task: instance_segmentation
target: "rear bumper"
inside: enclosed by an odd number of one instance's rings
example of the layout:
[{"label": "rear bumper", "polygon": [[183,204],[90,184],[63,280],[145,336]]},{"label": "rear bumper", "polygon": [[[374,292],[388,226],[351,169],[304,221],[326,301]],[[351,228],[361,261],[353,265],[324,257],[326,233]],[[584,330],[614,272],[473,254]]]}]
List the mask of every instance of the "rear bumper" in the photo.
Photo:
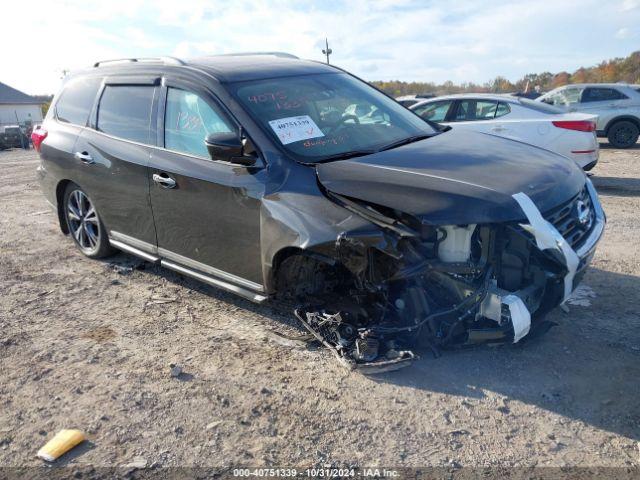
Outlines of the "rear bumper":
[{"label": "rear bumper", "polygon": [[41,164],[36,168],[36,176],[41,189],[44,196],[47,202],[57,211],[57,207],[56,188],[55,179],[50,175],[48,173],[45,167],[41,160]]},{"label": "rear bumper", "polygon": [[594,133],[587,133],[583,134],[573,142],[568,156],[574,160],[583,170],[590,170],[597,164],[599,157],[599,143]]}]

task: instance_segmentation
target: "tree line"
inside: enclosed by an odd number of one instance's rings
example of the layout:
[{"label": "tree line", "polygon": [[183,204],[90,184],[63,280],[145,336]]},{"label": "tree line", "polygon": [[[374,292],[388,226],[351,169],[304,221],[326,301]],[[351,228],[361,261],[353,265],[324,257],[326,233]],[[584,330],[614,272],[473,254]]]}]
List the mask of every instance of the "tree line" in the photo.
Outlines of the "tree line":
[{"label": "tree line", "polygon": [[529,90],[533,90],[538,85],[543,92],[560,86],[572,83],[603,83],[624,82],[634,84],[640,83],[640,51],[636,51],[624,58],[616,58],[604,61],[597,65],[590,67],[582,67],[571,73],[564,71],[554,74],[550,72],[532,73],[526,75],[514,83],[501,76],[483,84],[478,84],[471,82],[465,82],[458,85],[450,81],[439,84],[431,82],[406,82],[398,80],[386,81],[374,81],[370,82],[378,88],[395,97],[403,95],[418,94],[434,94],[438,95],[469,92],[502,93],[525,91],[528,85]]}]

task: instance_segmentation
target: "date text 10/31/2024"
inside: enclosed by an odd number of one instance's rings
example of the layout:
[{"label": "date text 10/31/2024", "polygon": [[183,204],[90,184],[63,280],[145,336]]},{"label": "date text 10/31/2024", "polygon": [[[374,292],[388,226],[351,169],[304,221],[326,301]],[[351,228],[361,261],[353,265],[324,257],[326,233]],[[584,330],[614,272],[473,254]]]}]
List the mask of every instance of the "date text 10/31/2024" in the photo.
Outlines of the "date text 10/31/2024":
[{"label": "date text 10/31/2024", "polygon": [[291,478],[299,477],[306,478],[397,478],[401,475],[398,470],[383,468],[362,468],[358,469],[352,468],[309,468],[305,469],[285,468],[257,468],[253,469],[247,468],[242,469],[233,469],[233,477],[259,477],[272,478],[276,477]]}]

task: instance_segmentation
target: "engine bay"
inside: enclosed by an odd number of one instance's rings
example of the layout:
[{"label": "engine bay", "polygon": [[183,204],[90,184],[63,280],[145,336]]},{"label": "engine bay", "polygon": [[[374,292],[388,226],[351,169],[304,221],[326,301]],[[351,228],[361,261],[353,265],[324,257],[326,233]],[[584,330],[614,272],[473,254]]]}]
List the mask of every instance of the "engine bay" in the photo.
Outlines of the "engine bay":
[{"label": "engine bay", "polygon": [[[567,299],[590,258],[582,262],[554,225],[546,221],[530,200],[514,197],[521,205],[528,222],[434,226],[406,214],[328,192],[330,198],[382,228],[374,232],[343,232],[337,238],[334,246],[336,259],[341,268],[326,268],[332,274],[319,280],[315,275],[313,286],[297,285],[299,294],[295,315],[313,336],[336,355],[345,366],[369,373],[392,370],[408,365],[418,357],[413,350],[417,347],[427,347],[437,356],[441,349],[481,344],[518,343],[534,329],[548,330],[549,325],[543,321],[543,315]],[[323,257],[309,258],[309,270],[322,270]]]}]

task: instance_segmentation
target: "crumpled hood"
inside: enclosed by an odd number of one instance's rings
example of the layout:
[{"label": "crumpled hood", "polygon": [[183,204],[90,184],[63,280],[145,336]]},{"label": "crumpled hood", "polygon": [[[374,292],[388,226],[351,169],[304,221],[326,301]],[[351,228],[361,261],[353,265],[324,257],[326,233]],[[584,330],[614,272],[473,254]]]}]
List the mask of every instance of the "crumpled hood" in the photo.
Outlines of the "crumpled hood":
[{"label": "crumpled hood", "polygon": [[330,192],[391,208],[420,217],[428,224],[451,224],[490,223],[527,219],[512,195],[521,191],[528,195],[542,213],[574,197],[585,185],[585,175],[573,161],[560,155],[519,142],[477,132],[454,129],[424,140],[386,151],[348,160],[340,160],[316,166],[319,181]]}]

